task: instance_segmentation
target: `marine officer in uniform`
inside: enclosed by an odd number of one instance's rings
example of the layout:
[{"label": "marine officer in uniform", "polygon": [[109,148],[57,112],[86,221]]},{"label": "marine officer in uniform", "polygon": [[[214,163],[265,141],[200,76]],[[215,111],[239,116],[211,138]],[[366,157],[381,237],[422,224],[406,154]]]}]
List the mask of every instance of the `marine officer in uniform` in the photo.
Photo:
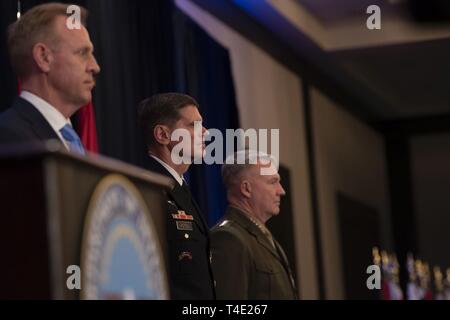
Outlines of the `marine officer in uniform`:
[{"label": "marine officer in uniform", "polygon": [[[192,196],[189,187],[184,180],[183,175],[196,157],[202,157],[204,150],[204,137],[206,130],[201,124],[202,118],[199,112],[198,104],[192,97],[179,93],[165,93],[155,95],[141,102],[139,109],[139,120],[143,129],[150,159],[149,169],[174,179],[175,187],[167,193],[167,234],[169,262],[169,283],[172,299],[215,299],[215,290],[211,264],[209,229],[205,220],[200,211],[199,207]],[[189,137],[188,141],[171,141],[172,133],[179,128]],[[188,143],[181,153],[183,161],[177,160],[172,153],[173,149],[180,143]]]},{"label": "marine officer in uniform", "polygon": [[[271,157],[266,154],[250,150],[243,150],[237,152],[226,160],[222,168],[223,181],[227,189],[227,195],[229,206],[222,220],[211,231],[212,245],[212,261],[214,277],[217,282],[216,290],[218,299],[248,299],[252,300],[269,299],[297,299],[297,291],[292,273],[285,252],[265,225],[270,218],[280,213],[280,198],[286,193],[280,183],[280,177]],[[245,159],[245,164],[239,164],[237,159]]]}]

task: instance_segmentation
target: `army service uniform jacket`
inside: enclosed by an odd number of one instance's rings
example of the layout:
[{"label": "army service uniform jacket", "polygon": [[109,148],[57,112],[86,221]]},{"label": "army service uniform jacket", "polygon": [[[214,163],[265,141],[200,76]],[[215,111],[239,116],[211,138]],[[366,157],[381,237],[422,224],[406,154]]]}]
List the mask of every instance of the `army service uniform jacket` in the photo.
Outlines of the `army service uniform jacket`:
[{"label": "army service uniform jacket", "polygon": [[[175,188],[167,192],[166,233],[168,252],[168,259],[169,267],[168,273],[170,290],[172,299],[181,300],[203,299],[206,300],[215,299],[215,293],[214,282],[212,274],[209,229],[204,219],[201,214],[198,206],[190,193],[188,186],[182,187],[175,181]],[[173,179],[172,175],[159,163],[154,159],[150,157],[149,169],[153,171],[169,177]]]}]

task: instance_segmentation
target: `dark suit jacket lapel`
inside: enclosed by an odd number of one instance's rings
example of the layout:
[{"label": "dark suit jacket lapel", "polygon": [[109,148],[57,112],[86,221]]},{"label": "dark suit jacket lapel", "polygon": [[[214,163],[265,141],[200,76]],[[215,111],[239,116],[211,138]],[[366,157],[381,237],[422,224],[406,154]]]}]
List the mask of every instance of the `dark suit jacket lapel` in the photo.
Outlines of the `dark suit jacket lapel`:
[{"label": "dark suit jacket lapel", "polygon": [[[196,223],[202,233],[208,233],[208,229],[203,217],[200,212],[199,208],[194,199],[190,200],[188,196],[178,183],[179,182],[175,182],[175,186],[172,190],[168,191],[170,198],[174,200],[179,207],[186,211],[187,214],[195,214],[194,222]],[[174,179],[172,175],[158,162],[155,159],[151,158],[149,160],[149,169],[166,176],[172,179]]]},{"label": "dark suit jacket lapel", "polygon": [[43,140],[56,139],[60,141],[59,137],[48,122],[40,112],[30,103],[26,100],[20,97],[19,97],[13,102],[13,107],[16,111],[25,121],[29,122],[32,129],[36,136]]}]

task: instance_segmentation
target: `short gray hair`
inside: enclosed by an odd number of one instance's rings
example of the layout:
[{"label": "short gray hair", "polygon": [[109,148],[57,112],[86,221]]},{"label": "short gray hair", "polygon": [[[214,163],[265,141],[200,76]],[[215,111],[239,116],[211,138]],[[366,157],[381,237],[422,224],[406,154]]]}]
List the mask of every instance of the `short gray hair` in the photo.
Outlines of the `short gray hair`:
[{"label": "short gray hair", "polygon": [[271,163],[275,161],[274,157],[263,152],[249,149],[244,149],[233,153],[226,158],[225,162],[222,167],[222,177],[224,184],[227,189],[231,188],[238,180],[242,174],[252,166],[256,165],[259,161],[265,164]]}]

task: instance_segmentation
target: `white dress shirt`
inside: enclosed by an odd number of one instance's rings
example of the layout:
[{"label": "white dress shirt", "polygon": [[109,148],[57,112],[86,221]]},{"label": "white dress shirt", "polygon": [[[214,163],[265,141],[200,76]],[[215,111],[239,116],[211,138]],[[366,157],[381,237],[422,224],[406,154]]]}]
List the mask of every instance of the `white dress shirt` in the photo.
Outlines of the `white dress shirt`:
[{"label": "white dress shirt", "polygon": [[65,118],[57,109],[41,98],[34,94],[28,91],[23,90],[20,95],[20,97],[26,100],[34,106],[42,115],[47,121],[63,143],[65,147],[69,150],[69,146],[63,137],[60,131],[66,124],[71,124],[70,118]]},{"label": "white dress shirt", "polygon": [[163,161],[155,156],[150,154],[150,156],[158,162],[165,168],[166,168],[173,177],[179,184],[181,186],[182,186],[184,178],[176,172],[173,168]]}]

